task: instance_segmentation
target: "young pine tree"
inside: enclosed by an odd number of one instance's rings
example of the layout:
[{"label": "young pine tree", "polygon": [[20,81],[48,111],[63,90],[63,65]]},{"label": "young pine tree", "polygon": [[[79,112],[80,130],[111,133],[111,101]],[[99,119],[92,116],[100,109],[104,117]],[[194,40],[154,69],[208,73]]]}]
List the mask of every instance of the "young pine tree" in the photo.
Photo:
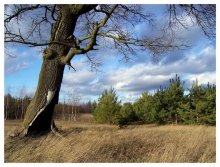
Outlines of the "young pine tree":
[{"label": "young pine tree", "polygon": [[96,120],[98,123],[102,123],[117,124],[117,120],[120,110],[120,103],[118,100],[118,98],[114,89],[112,88],[109,90],[104,90],[101,96],[98,100],[98,102],[97,106],[94,111],[94,115]]},{"label": "young pine tree", "polygon": [[196,123],[201,124],[206,124],[215,125],[216,123],[216,89],[215,85],[212,86],[208,84],[205,86],[199,85],[197,79],[193,84],[190,90],[189,98],[190,104],[191,109],[194,114],[194,118]]},{"label": "young pine tree", "polygon": [[180,79],[178,75],[176,75],[174,79],[170,79],[170,83],[167,88],[162,88],[158,89],[154,96],[155,100],[156,119],[158,123],[165,124],[163,123],[168,123],[177,124],[179,119],[180,119],[179,110],[181,102],[182,103],[184,96],[184,89],[183,84]]},{"label": "young pine tree", "polygon": [[167,96],[166,89],[162,87],[159,88],[161,89],[158,89],[154,95],[155,103],[154,102],[155,112],[156,112],[155,115],[155,121],[160,124],[163,124],[170,123],[171,118],[169,117],[171,116],[169,110],[169,106]]},{"label": "young pine tree", "polygon": [[135,113],[139,121],[141,121],[147,123],[151,123],[155,122],[155,101],[154,96],[150,94],[147,92],[143,92],[140,98],[135,102],[133,106],[134,108]]},{"label": "young pine tree", "polygon": [[120,110],[120,112],[118,118],[118,122],[117,122],[119,126],[120,127],[121,127],[137,120],[137,118],[133,107],[131,103],[127,102],[128,103],[124,103]]},{"label": "young pine tree", "polygon": [[182,103],[184,96],[184,90],[183,83],[181,83],[180,77],[176,74],[175,78],[174,79],[170,79],[170,83],[166,91],[167,100],[168,104],[168,109],[170,113],[172,121],[172,123],[177,124],[178,122],[179,112],[180,104]]}]

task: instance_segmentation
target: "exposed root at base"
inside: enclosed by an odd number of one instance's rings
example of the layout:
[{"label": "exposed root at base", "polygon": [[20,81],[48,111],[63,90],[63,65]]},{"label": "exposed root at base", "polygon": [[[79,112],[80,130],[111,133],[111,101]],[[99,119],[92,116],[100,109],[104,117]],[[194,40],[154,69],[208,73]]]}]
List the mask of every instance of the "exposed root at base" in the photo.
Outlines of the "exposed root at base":
[{"label": "exposed root at base", "polygon": [[59,137],[64,138],[64,136],[60,133],[58,129],[53,122],[51,125],[51,130],[54,135]]},{"label": "exposed root at base", "polygon": [[23,128],[18,127],[14,130],[10,131],[7,135],[12,138],[17,137],[22,137],[26,136],[27,132],[27,129],[23,129]]},{"label": "exposed root at base", "polygon": [[52,122],[50,128],[48,130],[42,131],[38,132],[40,131],[30,131],[30,127],[28,128],[23,128],[19,127],[14,130],[9,132],[7,135],[12,138],[19,137],[21,138],[26,137],[35,137],[48,134],[51,132],[56,136],[63,138],[66,136],[63,133],[62,135],[62,131],[57,128],[54,122]]}]

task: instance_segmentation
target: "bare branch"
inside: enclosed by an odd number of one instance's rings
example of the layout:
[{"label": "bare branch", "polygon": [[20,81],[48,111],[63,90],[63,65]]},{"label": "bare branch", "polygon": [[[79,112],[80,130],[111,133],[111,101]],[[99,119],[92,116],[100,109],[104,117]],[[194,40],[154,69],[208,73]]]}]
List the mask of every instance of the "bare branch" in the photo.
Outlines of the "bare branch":
[{"label": "bare branch", "polygon": [[[8,7],[5,8],[9,10],[5,13],[5,20],[4,24],[5,30],[5,42],[8,43],[21,43],[26,44],[32,46],[43,46],[48,45],[47,38],[45,41],[45,29],[49,29],[52,25],[52,18],[49,18],[49,13],[52,12],[52,6],[48,5],[12,5]],[[17,19],[17,24],[24,25],[24,24],[28,24],[24,31],[19,28],[18,27],[12,25],[16,24],[13,19]],[[25,21],[23,20],[26,20],[21,17],[25,15],[25,16],[29,20]],[[31,13],[35,13],[32,16]]]},{"label": "bare branch", "polygon": [[14,12],[15,13],[7,17],[6,18],[4,21],[5,22],[9,22],[14,18],[18,18],[19,16],[27,11],[33,10],[39,8],[40,5],[39,4],[32,6],[27,6],[19,8]]},{"label": "bare branch", "polygon": [[195,22],[202,30],[205,36],[206,36],[210,39],[215,38],[216,34],[216,5],[214,4],[201,4],[203,5],[195,4],[183,4],[179,5],[169,5],[170,24],[170,28],[175,27],[179,25],[186,29],[188,28],[189,24],[187,24],[187,18],[191,18],[190,19],[192,23]]},{"label": "bare branch", "polygon": [[[106,37],[109,38],[113,39],[116,45],[116,49],[119,45],[119,49],[123,50],[124,47],[127,47],[130,52],[130,53],[134,53],[134,51],[132,48],[132,46],[137,46],[143,48],[144,50],[148,50],[152,52],[154,55],[163,53],[173,49],[176,48],[176,49],[185,46],[186,48],[186,45],[181,45],[173,44],[172,41],[168,40],[169,39],[165,40],[164,39],[163,37],[151,39],[150,38],[146,39],[141,39],[141,40],[134,38],[132,38],[125,36],[122,39],[120,36],[116,36],[111,34],[99,33],[98,36]],[[121,45],[123,44],[124,46]]]},{"label": "bare branch", "polygon": [[[199,26],[207,37],[215,37],[215,25],[216,19],[215,14],[216,10],[214,5],[169,5],[169,25],[167,29],[159,29],[161,30],[157,35],[145,34],[141,36],[135,31],[136,25],[142,23],[150,25],[154,20],[153,15],[144,9],[144,6],[140,5],[114,5],[110,4],[92,5],[83,5],[79,4],[63,5],[58,5],[17,5],[13,8],[14,12],[8,11],[5,15],[5,43],[17,43],[26,44],[30,46],[55,46],[53,47],[65,46],[65,51],[60,53],[62,63],[68,65],[73,57],[78,54],[86,54],[90,51],[99,49],[106,44],[106,47],[116,49],[123,54],[126,59],[129,59],[129,56],[136,54],[136,51],[149,51],[154,55],[158,54],[159,55],[175,49],[179,49],[187,46],[180,42],[180,39],[177,40],[176,29],[180,27],[186,29],[193,25],[189,23],[189,18]],[[22,31],[24,30],[13,26],[13,19],[17,19],[17,25],[21,24],[22,20],[21,16],[25,16],[26,13],[31,15],[28,15],[29,30]],[[66,31],[65,26],[63,26],[61,31],[59,31],[62,22],[66,23],[70,20],[68,31]],[[48,38],[44,38],[45,34],[50,34],[46,36]],[[64,14],[68,12],[68,17]],[[59,38],[54,38],[58,35],[59,33]],[[68,32],[64,36],[64,32]]]},{"label": "bare branch", "polygon": [[55,10],[57,5],[53,5],[53,7],[51,11],[51,16],[54,21],[56,21],[56,19],[54,17]]},{"label": "bare branch", "polygon": [[79,48],[81,49],[74,48],[71,50],[69,52],[65,57],[63,57],[62,61],[65,65],[66,64],[72,59],[74,55],[79,54],[84,54],[91,50],[94,50],[93,46],[96,44],[96,40],[99,29],[104,26],[114,11],[117,7],[119,5],[114,5],[111,10],[110,10],[108,14],[106,14],[102,21],[100,23],[96,22],[92,33],[91,35],[90,42],[83,48]]},{"label": "bare branch", "polygon": [[90,66],[92,71],[93,70],[95,69],[96,73],[98,71],[98,67],[100,67],[102,65],[100,61],[94,58],[94,56],[92,56],[87,53],[86,52],[86,56],[91,66]]},{"label": "bare branch", "polygon": [[69,66],[69,71],[71,67],[75,72],[76,70],[72,65],[70,61],[67,65]]},{"label": "bare branch", "polygon": [[[67,46],[71,47],[73,45],[68,44],[70,43],[65,43],[57,41],[48,42],[42,43],[27,41],[23,39],[22,40],[22,36],[16,34],[12,34],[10,35],[14,35],[14,40],[13,38],[9,39],[8,40],[6,36],[4,43],[5,42],[6,43],[17,43],[24,44],[28,45],[32,47],[39,46],[47,46],[53,44],[55,44]],[[20,38],[21,39],[16,39],[16,38]]]}]

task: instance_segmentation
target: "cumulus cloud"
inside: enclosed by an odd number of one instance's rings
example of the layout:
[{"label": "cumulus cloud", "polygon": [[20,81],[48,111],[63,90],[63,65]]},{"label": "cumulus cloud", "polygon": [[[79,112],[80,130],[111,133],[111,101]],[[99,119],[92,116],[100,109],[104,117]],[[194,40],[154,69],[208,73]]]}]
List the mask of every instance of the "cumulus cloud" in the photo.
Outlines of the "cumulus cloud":
[{"label": "cumulus cloud", "polygon": [[207,47],[201,50],[202,51],[192,52],[188,52],[182,53],[183,55],[182,59],[177,59],[177,61],[174,61],[163,63],[163,60],[160,66],[154,66],[154,69],[156,69],[151,71],[160,71],[160,73],[167,74],[172,72],[181,73],[189,73],[198,74],[203,72],[207,72],[215,71],[216,69],[216,52],[215,48],[211,46],[207,46]]},{"label": "cumulus cloud", "polygon": [[[199,83],[206,84],[209,82],[215,84],[215,73],[216,65],[215,48],[211,45],[199,50],[181,52],[178,58],[171,58],[172,60],[163,61],[163,59],[158,63],[152,63],[147,56],[146,61],[134,61],[131,63],[124,65],[114,65],[108,57],[108,53],[103,53],[106,63],[103,67],[103,72],[91,72],[89,64],[83,56],[73,60],[72,63],[77,71],[70,70],[65,70],[62,86],[61,90],[63,94],[66,94],[74,92],[81,96],[84,100],[91,99],[97,99],[104,89],[109,89],[111,86],[115,88],[118,93],[120,98],[123,102],[128,101],[133,101],[140,96],[141,92],[148,90],[148,91],[152,91],[158,88],[162,85],[165,86],[169,83],[169,79],[175,76],[176,73],[182,77],[183,75],[185,82],[185,87],[189,88],[192,83],[192,81],[198,79]],[[13,50],[17,54],[16,58],[5,57],[5,73],[8,74],[21,70],[27,69],[33,62],[33,56],[30,56],[34,50],[28,49],[23,50]],[[36,55],[34,59],[38,59]],[[113,55],[109,53],[111,57]]]},{"label": "cumulus cloud", "polygon": [[82,99],[87,100],[92,96],[98,96],[101,92],[100,84],[97,81],[97,77],[96,72],[92,72],[90,69],[90,68],[86,62],[86,59],[84,58],[79,58],[81,59],[74,60],[72,63],[76,71],[70,70],[65,70],[65,71],[61,88],[61,93],[64,94],[69,95],[74,93],[75,94],[82,97]]},{"label": "cumulus cloud", "polygon": [[169,75],[163,75],[157,74],[151,75],[150,71],[151,66],[149,66],[145,64],[137,64],[129,68],[123,68],[107,73],[105,77],[101,78],[100,81],[103,84],[110,84],[118,90],[123,91],[128,91],[137,92],[135,91],[141,92],[145,90],[149,90],[157,88],[161,85],[162,85],[166,84],[167,80],[167,78],[171,76]]},{"label": "cumulus cloud", "polygon": [[5,50],[4,59],[4,68],[5,74],[9,74],[23,70],[27,69],[37,61],[42,58],[42,53],[41,55],[42,49],[43,48],[38,47],[32,48],[23,46],[15,47],[10,46],[6,46]]},{"label": "cumulus cloud", "polygon": [[16,72],[20,70],[28,68],[30,64],[30,59],[28,59],[29,53],[30,55],[29,51],[20,51],[16,49],[10,48],[9,47],[10,51],[10,55],[6,54],[4,56],[4,65],[5,73],[8,74]]},{"label": "cumulus cloud", "polygon": [[73,91],[78,93],[78,94],[83,96],[92,95],[96,95],[100,94],[101,88],[100,89],[100,84],[95,81],[96,77],[94,76],[96,75],[95,73],[88,70],[84,70],[77,72],[73,72],[65,74],[63,79],[62,88],[63,91],[68,94],[68,93]]},{"label": "cumulus cloud", "polygon": [[5,68],[6,66],[5,71],[6,74],[16,72],[20,70],[28,68],[29,64],[30,63],[26,61],[16,62],[16,60],[14,61],[17,63],[15,63],[12,61],[9,62],[5,64]]},{"label": "cumulus cloud", "polygon": [[190,85],[194,82],[192,81],[196,81],[197,80],[199,85],[200,84],[206,85],[207,83],[216,84],[216,72],[207,72],[197,75],[193,75],[193,74],[188,76],[187,79],[190,84]]},{"label": "cumulus cloud", "polygon": [[113,68],[106,72],[97,74],[93,72],[86,68],[86,64],[81,61],[78,62],[78,70],[75,72],[68,72],[64,74],[63,85],[63,90],[67,92],[76,88],[78,93],[82,96],[92,96],[97,98],[103,90],[111,87],[111,86],[115,88],[119,95],[122,101],[133,101],[140,96],[141,92],[146,91],[153,91],[161,86],[165,86],[169,84],[169,79],[174,77],[176,73],[181,76],[185,81],[185,87],[189,88],[192,83],[192,81],[198,79],[199,83],[203,84],[207,84],[209,82],[215,84],[215,48],[211,46],[207,46],[207,47],[198,52],[189,52],[183,53],[184,56],[180,59],[166,63],[161,62],[157,64],[154,64],[150,62],[139,62],[135,64],[129,66],[125,66],[118,68]]}]

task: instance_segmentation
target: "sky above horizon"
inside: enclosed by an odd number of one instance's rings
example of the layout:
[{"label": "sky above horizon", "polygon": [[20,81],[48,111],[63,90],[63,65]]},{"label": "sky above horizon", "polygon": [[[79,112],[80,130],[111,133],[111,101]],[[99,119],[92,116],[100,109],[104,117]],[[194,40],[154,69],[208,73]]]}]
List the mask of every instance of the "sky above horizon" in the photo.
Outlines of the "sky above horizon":
[{"label": "sky above horizon", "polygon": [[[148,91],[152,92],[156,89],[160,87],[160,85],[165,86],[169,83],[169,79],[175,77],[176,73],[180,76],[186,89],[191,87],[193,81],[198,80],[199,84],[208,84],[206,83],[216,84],[216,45],[215,40],[210,40],[205,37],[199,28],[195,26],[191,26],[188,30],[182,30],[179,32],[184,39],[191,47],[179,50],[175,50],[157,58],[157,59],[147,52],[137,52],[136,56],[131,56],[131,60],[127,62],[123,59],[123,56],[115,50],[106,48],[101,49],[93,53],[102,66],[98,67],[98,71],[90,68],[91,65],[84,55],[75,56],[71,63],[77,71],[65,67],[63,82],[61,88],[60,101],[67,100],[72,95],[76,95],[80,97],[81,101],[97,100],[102,91],[111,87],[115,88],[120,100],[123,102],[133,102],[140,96],[143,91]],[[33,48],[22,45],[16,45],[10,47],[10,51],[15,57],[4,56],[4,86],[5,94],[9,92],[15,96],[33,95],[36,88],[42,61],[42,48]],[[158,20],[162,19],[164,13],[160,11],[165,7],[162,5],[147,5],[145,10],[148,10],[156,15]],[[146,33],[157,33],[154,29],[148,27],[144,24],[135,24],[135,29],[140,36],[144,35]]]}]

